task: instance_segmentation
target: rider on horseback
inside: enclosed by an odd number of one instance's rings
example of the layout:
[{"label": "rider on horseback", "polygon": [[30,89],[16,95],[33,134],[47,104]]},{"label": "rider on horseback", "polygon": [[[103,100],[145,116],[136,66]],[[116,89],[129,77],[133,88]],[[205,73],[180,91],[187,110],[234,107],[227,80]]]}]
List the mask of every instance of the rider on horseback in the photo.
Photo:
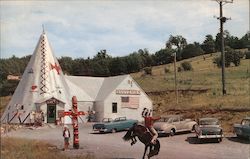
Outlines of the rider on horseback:
[{"label": "rider on horseback", "polygon": [[154,121],[161,119],[159,118],[161,117],[153,118],[151,115],[152,109],[150,112],[149,109],[145,108],[144,108],[142,113],[142,117],[144,117],[145,123],[145,125],[149,130],[151,132],[153,136],[151,142],[153,144],[157,143],[156,142],[156,138],[157,140],[158,135],[157,131],[154,129],[153,125]]},{"label": "rider on horseback", "polygon": [[132,140],[131,147],[136,141],[136,136],[145,146],[143,157],[144,158],[145,157],[148,147],[149,149],[148,159],[153,156],[158,154],[160,151],[160,141],[157,139],[158,135],[156,131],[152,126],[154,121],[159,119],[161,118],[154,118],[150,116],[151,114],[149,110],[145,108],[144,109],[142,113],[142,116],[145,120],[145,126],[144,126],[140,124],[134,124],[127,132],[124,136],[123,139],[126,141]]}]

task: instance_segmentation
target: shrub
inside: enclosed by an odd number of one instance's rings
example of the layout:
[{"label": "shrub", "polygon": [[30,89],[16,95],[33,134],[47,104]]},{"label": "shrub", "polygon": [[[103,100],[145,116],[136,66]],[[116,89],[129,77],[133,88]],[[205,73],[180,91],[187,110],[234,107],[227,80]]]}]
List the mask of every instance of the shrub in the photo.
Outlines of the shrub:
[{"label": "shrub", "polygon": [[193,70],[192,66],[190,62],[184,61],[186,62],[181,63],[181,67],[182,67],[184,71],[189,71]]},{"label": "shrub", "polygon": [[233,57],[232,64],[233,62],[235,66],[239,66],[240,64],[241,56],[240,52],[235,52],[233,53]]},{"label": "shrub", "polygon": [[250,59],[250,51],[247,51],[246,54],[246,59]]},{"label": "shrub", "polygon": [[219,69],[222,65],[221,57],[216,57],[213,59],[213,63],[217,65],[218,68],[219,66]]},{"label": "shrub", "polygon": [[236,51],[235,50],[230,48],[226,48],[225,59],[225,66],[228,67],[230,66],[230,63],[232,63],[236,66],[239,66],[240,65],[240,61],[241,59],[240,52]]},{"label": "shrub", "polygon": [[[229,67],[232,62],[235,66],[239,66],[240,64],[240,62],[242,55],[241,53],[230,48],[227,48],[225,54],[225,67]],[[222,63],[221,56],[219,57],[217,57],[213,59],[213,63],[214,63],[219,67],[223,66],[222,65]]]},{"label": "shrub", "polygon": [[243,59],[245,57],[246,53],[247,52],[237,51],[237,53],[238,53],[240,58]]},{"label": "shrub", "polygon": [[170,73],[170,69],[166,67],[165,70],[164,68],[165,73]]},{"label": "shrub", "polygon": [[144,68],[144,73],[147,75],[152,75],[152,67],[148,67]]},{"label": "shrub", "polygon": [[182,72],[183,70],[183,68],[182,67],[178,67],[178,72]]}]

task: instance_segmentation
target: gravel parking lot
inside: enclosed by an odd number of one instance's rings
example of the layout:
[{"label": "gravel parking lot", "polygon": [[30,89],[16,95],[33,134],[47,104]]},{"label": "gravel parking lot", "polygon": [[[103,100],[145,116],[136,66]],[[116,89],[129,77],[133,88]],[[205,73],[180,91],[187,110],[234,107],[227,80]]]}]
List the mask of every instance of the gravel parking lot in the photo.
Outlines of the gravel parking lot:
[{"label": "gravel parking lot", "polygon": [[[204,143],[200,144],[196,141],[195,134],[193,133],[189,133],[187,134],[178,134],[172,137],[160,137],[161,149],[159,155],[152,158],[159,159],[226,159],[250,159],[250,142],[245,140],[236,138],[232,135],[227,135],[220,144],[213,141],[208,141]],[[144,145],[138,141],[134,146],[130,146],[130,142],[124,142],[121,138],[125,135],[126,131],[116,133],[98,134],[92,133],[92,124],[82,124],[79,129],[80,133],[80,149],[76,150],[72,149],[72,141],[71,144],[71,149],[67,151],[62,151],[62,153],[76,155],[87,154],[87,153],[101,159],[107,158],[111,159],[123,159],[132,158],[136,159],[141,158],[144,150]],[[57,148],[62,149],[63,147],[62,127],[58,126],[46,126],[44,127],[35,129],[25,128],[19,129],[16,131],[9,132],[9,133],[2,136],[7,137],[5,136],[13,137],[18,137],[32,139],[43,140],[48,142],[57,146]],[[72,135],[72,128],[71,133]]]}]

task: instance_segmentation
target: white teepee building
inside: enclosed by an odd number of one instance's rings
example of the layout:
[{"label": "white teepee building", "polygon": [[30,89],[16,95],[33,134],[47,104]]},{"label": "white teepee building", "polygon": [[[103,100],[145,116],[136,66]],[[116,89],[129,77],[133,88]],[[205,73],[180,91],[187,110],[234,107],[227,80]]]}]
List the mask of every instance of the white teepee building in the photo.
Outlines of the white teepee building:
[{"label": "white teepee building", "polygon": [[[57,119],[67,124],[71,123],[70,116],[63,117],[64,111],[70,111],[72,107],[71,100],[73,96],[76,96],[78,100],[78,107],[79,111],[89,112],[94,111],[95,113],[95,121],[100,121],[104,118],[109,118],[126,117],[132,119],[142,120],[141,113],[144,107],[152,109],[152,102],[139,85],[134,81],[130,75],[125,75],[105,78],[95,77],[64,76],[61,68],[57,60],[52,51],[45,32],[43,32],[41,36],[34,52],[10,101],[6,108],[4,113],[1,118],[1,123],[16,123],[20,124],[25,123],[31,123],[35,112],[43,112],[44,116],[44,123],[55,123]],[[86,120],[84,116],[79,122]]]},{"label": "white teepee building", "polygon": [[[33,54],[30,60],[14,93],[2,117],[1,121],[11,123],[30,123],[31,117],[33,111],[42,111],[46,117],[44,122],[49,123],[54,123],[56,118],[58,117],[57,110],[65,111],[69,111],[72,106],[71,101],[72,95],[65,80],[64,75],[58,62],[54,55],[47,38],[47,37],[44,31],[40,37],[40,38]],[[65,118],[65,123],[70,122],[70,119]],[[87,98],[89,96],[84,96]]]}]

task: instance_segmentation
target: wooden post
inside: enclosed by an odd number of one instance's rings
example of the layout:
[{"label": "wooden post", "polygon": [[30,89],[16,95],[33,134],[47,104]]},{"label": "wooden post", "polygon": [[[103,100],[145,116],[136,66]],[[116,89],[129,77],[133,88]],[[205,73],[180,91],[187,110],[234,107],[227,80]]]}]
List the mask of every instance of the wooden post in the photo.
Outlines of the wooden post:
[{"label": "wooden post", "polygon": [[176,100],[176,104],[178,104],[178,94],[177,81],[177,75],[176,62],[176,53],[174,53],[174,69],[175,75],[174,73],[175,83],[175,92]]},{"label": "wooden post", "polygon": [[78,149],[79,149],[79,137],[78,122],[78,116],[83,115],[84,115],[86,114],[82,111],[78,111],[77,103],[77,99],[76,96],[73,96],[72,99],[72,111],[66,112],[64,112],[64,115],[68,115],[71,116],[73,129],[73,148]]},{"label": "wooden post", "polygon": [[73,140],[74,142],[73,141],[73,146],[75,149],[79,149],[79,137],[78,122],[78,114],[77,105],[77,101],[76,96],[73,96],[72,99],[72,118],[73,132],[74,136]]},{"label": "wooden post", "polygon": [[221,44],[221,53],[222,69],[222,94],[225,95],[226,95],[225,76],[225,56],[224,45],[223,24],[224,23],[229,19],[231,18],[229,18],[223,17],[223,5],[227,3],[233,3],[233,0],[214,0],[217,1],[219,3],[220,9],[220,17],[216,18],[219,20],[220,20],[220,28]]}]

